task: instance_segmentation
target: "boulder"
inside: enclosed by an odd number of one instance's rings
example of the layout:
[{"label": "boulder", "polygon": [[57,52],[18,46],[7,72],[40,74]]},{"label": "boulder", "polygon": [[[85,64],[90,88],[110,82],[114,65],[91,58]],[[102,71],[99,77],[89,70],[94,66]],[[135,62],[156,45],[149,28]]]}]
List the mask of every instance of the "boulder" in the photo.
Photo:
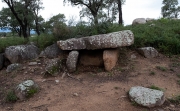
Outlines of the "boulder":
[{"label": "boulder", "polygon": [[65,50],[80,50],[85,49],[92,50],[97,49],[114,48],[125,46],[129,46],[134,43],[134,36],[132,32],[133,31],[128,30],[124,30],[124,31],[115,32],[107,34],[96,35],[87,37],[77,38],[68,39],[63,41],[64,40],[57,41],[57,43],[60,49]]},{"label": "boulder", "polygon": [[77,64],[79,53],[78,51],[71,51],[68,56],[67,58],[66,65],[69,72],[73,72],[76,71]]},{"label": "boulder", "polygon": [[34,81],[30,80],[27,80],[23,82],[18,85],[15,89],[15,94],[18,98],[20,100],[24,100],[32,96],[33,94],[34,96],[34,93],[38,92],[39,88],[38,86]]},{"label": "boulder", "polygon": [[132,101],[133,101],[140,105],[151,108],[151,107],[160,106],[165,102],[165,97],[163,92],[158,90],[151,89],[142,87],[140,86],[136,86],[138,87],[132,87],[129,92],[129,96],[131,100]]},{"label": "boulder", "polygon": [[46,48],[45,49],[45,50],[41,52],[40,56],[44,56],[51,59],[54,58],[58,57],[58,56],[61,52],[62,51],[58,46],[57,44],[52,44],[54,45],[49,46]]},{"label": "boulder", "polygon": [[4,66],[4,60],[5,62],[4,54],[0,54],[0,71]]},{"label": "boulder", "polygon": [[60,59],[56,58],[54,59],[52,59],[46,62],[46,64],[45,71],[53,76],[57,75],[57,74],[60,70],[62,66]]},{"label": "boulder", "polygon": [[155,48],[151,47],[144,47],[142,48],[138,48],[137,51],[142,55],[147,58],[153,58],[158,56],[160,54],[158,52]]},{"label": "boulder", "polygon": [[39,49],[34,45],[19,45],[17,46],[11,46],[6,48],[5,51],[5,57],[9,59],[11,63],[20,63],[24,61],[25,60],[29,60],[37,58],[39,54]]},{"label": "boulder", "polygon": [[106,71],[109,71],[114,68],[118,60],[119,56],[119,50],[117,49],[110,49],[108,50],[104,50],[103,54],[104,66]]},{"label": "boulder", "polygon": [[155,20],[154,18],[146,18],[146,22],[151,22]]},{"label": "boulder", "polygon": [[144,18],[137,18],[133,20],[132,25],[143,24],[147,23],[146,22],[146,19]]},{"label": "boulder", "polygon": [[103,66],[104,62],[103,61],[103,50],[83,50],[79,52],[79,62],[81,65],[88,66]]},{"label": "boulder", "polygon": [[9,65],[6,70],[7,73],[14,72],[12,71],[17,70],[21,68],[22,66],[22,64],[16,63]]}]

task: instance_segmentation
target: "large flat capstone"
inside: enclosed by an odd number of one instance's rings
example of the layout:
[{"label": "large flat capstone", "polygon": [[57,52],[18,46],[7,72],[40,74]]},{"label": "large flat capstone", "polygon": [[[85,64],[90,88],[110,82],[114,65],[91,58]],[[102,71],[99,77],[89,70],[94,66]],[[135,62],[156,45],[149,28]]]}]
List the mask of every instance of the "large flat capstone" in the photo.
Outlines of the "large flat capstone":
[{"label": "large flat capstone", "polygon": [[134,42],[134,34],[129,30],[123,30],[125,31],[113,32],[113,33],[97,35],[85,37],[79,38],[75,38],[69,39],[62,41],[64,40],[57,41],[57,43],[60,49],[65,50],[77,50],[86,49],[91,50],[98,49],[111,48],[115,48],[125,46],[129,46],[133,44]]}]

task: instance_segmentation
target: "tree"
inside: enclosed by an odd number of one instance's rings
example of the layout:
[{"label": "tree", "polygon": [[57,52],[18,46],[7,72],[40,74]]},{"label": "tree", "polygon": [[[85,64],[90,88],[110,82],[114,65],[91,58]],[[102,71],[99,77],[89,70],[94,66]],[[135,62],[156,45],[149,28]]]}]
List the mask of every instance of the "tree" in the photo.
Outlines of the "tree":
[{"label": "tree", "polygon": [[40,10],[42,8],[37,8],[38,5],[42,5],[40,4],[34,4],[36,3],[40,3],[36,1],[39,1],[37,0],[1,0],[6,3],[10,9],[12,13],[18,22],[19,23],[19,27],[22,29],[22,33],[24,37],[24,38],[28,38],[30,35],[30,26],[32,22],[34,17],[33,10],[34,9]]},{"label": "tree", "polygon": [[18,33],[19,36],[21,36],[21,28],[20,28],[18,23],[14,16],[13,15],[10,9],[8,8],[3,8],[0,12],[0,27],[3,29],[10,29],[13,33],[14,35],[14,32]]},{"label": "tree", "polygon": [[161,9],[162,16],[165,18],[178,18],[179,13],[180,11],[180,7],[178,5],[178,0],[163,0],[162,4],[164,5]]},{"label": "tree", "polygon": [[98,13],[102,6],[105,5],[104,2],[104,0],[64,0],[64,3],[69,2],[73,5],[77,5],[86,6],[84,7],[88,8],[84,10],[87,10],[88,9],[90,12],[92,14],[94,23],[96,26],[98,23]]},{"label": "tree", "polygon": [[46,22],[46,29],[45,30],[50,33],[53,33],[55,37],[63,39],[67,34],[68,32],[67,26],[65,22],[66,22],[65,15],[63,14],[58,14],[54,16],[49,19],[50,20]]}]

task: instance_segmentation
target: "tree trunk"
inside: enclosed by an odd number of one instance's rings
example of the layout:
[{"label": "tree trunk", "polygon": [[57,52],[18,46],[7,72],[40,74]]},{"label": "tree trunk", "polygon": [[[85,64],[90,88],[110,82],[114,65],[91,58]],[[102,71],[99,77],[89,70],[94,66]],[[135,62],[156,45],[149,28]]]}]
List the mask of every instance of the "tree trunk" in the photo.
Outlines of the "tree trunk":
[{"label": "tree trunk", "polygon": [[122,4],[121,0],[116,0],[118,1],[118,5],[119,17],[119,22],[117,23],[122,24],[123,24],[122,13]]},{"label": "tree trunk", "polygon": [[92,13],[94,19],[94,23],[97,27],[98,23],[98,20],[97,13]]}]

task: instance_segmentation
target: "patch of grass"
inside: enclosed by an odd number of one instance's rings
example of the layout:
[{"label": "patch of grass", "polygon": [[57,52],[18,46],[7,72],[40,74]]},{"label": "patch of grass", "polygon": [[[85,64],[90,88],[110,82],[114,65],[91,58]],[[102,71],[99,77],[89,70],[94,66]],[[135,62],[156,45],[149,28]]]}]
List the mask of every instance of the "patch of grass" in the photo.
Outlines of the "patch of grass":
[{"label": "patch of grass", "polygon": [[120,88],[116,86],[113,88],[117,90]]},{"label": "patch of grass", "polygon": [[133,101],[130,103],[134,106],[139,106],[137,105],[139,104],[134,101]]},{"label": "patch of grass", "polygon": [[163,89],[158,87],[154,85],[151,85],[149,88],[151,89],[163,91]]},{"label": "patch of grass", "polygon": [[117,69],[122,72],[126,71],[127,70],[120,67]]},{"label": "patch of grass", "polygon": [[6,98],[6,102],[16,102],[18,98],[16,97],[18,96],[16,96],[14,91],[11,90],[7,92]]},{"label": "patch of grass", "polygon": [[178,95],[172,98],[168,99],[171,103],[178,104],[180,104],[180,95]]},{"label": "patch of grass", "polygon": [[179,61],[178,63],[174,62],[176,63],[172,63],[171,66],[174,67],[179,67],[180,65]]},{"label": "patch of grass", "polygon": [[152,71],[148,74],[151,75],[155,75],[155,73],[156,72]]},{"label": "patch of grass", "polygon": [[177,80],[177,82],[180,86],[180,80]]},{"label": "patch of grass", "polygon": [[167,71],[167,68],[162,66],[156,66],[156,68],[162,71]]},{"label": "patch of grass", "polygon": [[39,88],[35,87],[33,87],[29,89],[26,93],[26,97],[29,98],[33,96],[34,94],[38,92]]},{"label": "patch of grass", "polygon": [[180,78],[180,74],[177,74],[177,77]]}]

